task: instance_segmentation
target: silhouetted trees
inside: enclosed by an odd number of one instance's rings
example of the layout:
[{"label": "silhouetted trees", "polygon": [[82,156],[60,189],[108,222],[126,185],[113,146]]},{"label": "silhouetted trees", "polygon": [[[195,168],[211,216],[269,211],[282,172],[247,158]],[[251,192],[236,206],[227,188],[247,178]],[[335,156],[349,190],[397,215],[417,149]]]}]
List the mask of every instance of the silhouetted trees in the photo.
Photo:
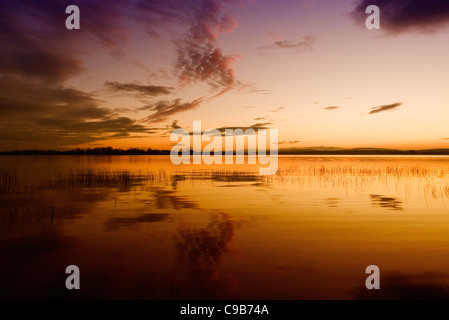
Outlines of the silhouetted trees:
[{"label": "silhouetted trees", "polygon": [[[413,150],[381,149],[383,148],[366,148],[344,149],[334,149],[326,150],[310,148],[291,148],[287,149],[281,149],[278,151],[279,155],[419,155],[449,155],[449,149],[435,149]],[[100,148],[96,148],[65,150],[26,150],[6,151],[0,152],[0,155],[170,155],[170,150],[144,149],[133,148],[125,149],[117,149],[110,147],[104,147]],[[191,150],[190,155],[194,154]]]},{"label": "silhouetted trees", "polygon": [[142,149],[134,148],[127,149],[125,150],[121,149],[117,149],[110,147],[106,147],[102,148],[95,148],[81,149],[79,148],[72,150],[18,150],[14,151],[0,152],[0,155],[169,155],[171,151],[167,150],[154,150],[150,148],[146,150]]}]

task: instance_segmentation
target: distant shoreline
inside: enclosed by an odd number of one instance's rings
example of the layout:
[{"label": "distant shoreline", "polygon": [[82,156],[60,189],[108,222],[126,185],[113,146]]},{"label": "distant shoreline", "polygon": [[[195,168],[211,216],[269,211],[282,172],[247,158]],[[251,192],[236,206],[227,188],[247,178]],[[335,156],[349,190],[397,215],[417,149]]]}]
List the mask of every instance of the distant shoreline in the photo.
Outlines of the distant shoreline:
[{"label": "distant shoreline", "polygon": [[[278,152],[279,155],[413,155],[418,156],[437,155],[449,155],[449,149],[431,149],[409,150],[388,149],[376,148],[361,148],[347,149],[331,148],[327,149],[323,148],[306,148],[302,149],[280,149]],[[170,150],[136,149],[129,149],[125,150],[108,147],[108,148],[79,149],[69,150],[26,150],[4,151],[0,152],[0,156],[3,155],[170,155]]]}]

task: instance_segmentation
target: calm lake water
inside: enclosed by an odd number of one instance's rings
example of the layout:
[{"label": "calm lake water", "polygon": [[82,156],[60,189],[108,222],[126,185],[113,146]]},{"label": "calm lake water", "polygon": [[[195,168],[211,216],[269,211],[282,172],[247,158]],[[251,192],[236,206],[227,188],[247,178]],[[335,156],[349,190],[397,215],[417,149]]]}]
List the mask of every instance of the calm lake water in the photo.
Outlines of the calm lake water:
[{"label": "calm lake water", "polygon": [[[173,166],[168,156],[2,156],[0,160],[0,298],[127,299],[296,299],[449,298],[449,157],[358,157],[338,156],[280,157],[278,173],[274,176],[259,176],[257,165],[227,165],[217,166],[191,165]],[[369,291],[365,288],[365,267],[376,264],[381,270],[381,290]],[[69,265],[78,265],[81,273],[81,290],[67,290],[65,268]]]}]

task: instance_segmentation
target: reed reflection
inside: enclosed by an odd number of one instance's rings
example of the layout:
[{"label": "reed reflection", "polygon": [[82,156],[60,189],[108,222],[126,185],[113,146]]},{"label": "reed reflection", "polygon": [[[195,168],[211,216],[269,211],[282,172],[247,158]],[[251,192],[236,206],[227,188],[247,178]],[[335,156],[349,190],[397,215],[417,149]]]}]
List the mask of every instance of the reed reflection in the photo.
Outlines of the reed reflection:
[{"label": "reed reflection", "polygon": [[396,198],[387,196],[372,194],[370,195],[372,206],[374,207],[378,207],[385,208],[391,210],[401,211],[405,209],[403,207],[402,205],[402,201],[401,201]]},{"label": "reed reflection", "polygon": [[234,276],[221,274],[219,267],[224,254],[233,251],[232,244],[236,229],[236,222],[231,220],[229,215],[223,212],[213,213],[209,223],[204,228],[191,228],[187,223],[181,224],[178,233],[176,244],[178,270],[186,276],[183,283],[176,283],[176,298],[187,299],[203,298],[212,299],[229,296],[231,294],[235,294],[238,289],[238,281]]}]

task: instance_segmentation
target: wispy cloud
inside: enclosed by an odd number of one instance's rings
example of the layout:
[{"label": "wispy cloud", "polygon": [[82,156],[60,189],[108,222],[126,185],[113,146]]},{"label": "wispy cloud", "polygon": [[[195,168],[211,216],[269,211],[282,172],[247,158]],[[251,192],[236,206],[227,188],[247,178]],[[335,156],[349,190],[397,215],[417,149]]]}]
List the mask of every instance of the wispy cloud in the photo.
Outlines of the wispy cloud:
[{"label": "wispy cloud", "polygon": [[238,126],[221,127],[216,129],[220,131],[221,132],[225,132],[225,130],[233,130],[240,129],[243,131],[245,131],[249,129],[256,131],[256,130],[269,129],[269,126],[273,124],[274,123],[268,122],[265,123],[257,123],[250,126]]},{"label": "wispy cloud", "polygon": [[239,91],[239,92],[247,94],[272,94],[272,91],[267,89],[249,89],[247,90]]},{"label": "wispy cloud", "polygon": [[173,120],[171,126],[170,124],[170,129],[172,130],[181,129],[181,125],[180,127],[178,123],[179,121],[177,120]]},{"label": "wispy cloud", "polygon": [[171,124],[167,125],[164,129],[164,132],[163,132],[159,135],[163,137],[168,137],[172,131],[176,130],[177,129],[181,129],[183,128],[179,125],[179,121],[177,120],[173,120]]},{"label": "wispy cloud", "polygon": [[369,114],[374,114],[382,112],[396,110],[400,105],[401,107],[402,103],[393,103],[395,104],[383,105],[371,108]]},{"label": "wispy cloud", "polygon": [[311,35],[302,37],[302,40],[296,41],[286,40],[282,40],[282,36],[278,35],[271,34],[274,39],[269,45],[259,47],[257,50],[263,53],[275,49],[284,49],[291,50],[295,53],[299,53],[308,51],[312,51],[314,48],[313,46],[316,40],[316,37]]},{"label": "wispy cloud", "polygon": [[268,112],[274,113],[281,112],[287,108],[285,107],[279,107],[275,109]]},{"label": "wispy cloud", "polygon": [[281,141],[277,143],[280,145],[289,144],[296,144],[301,142],[299,141]]},{"label": "wispy cloud", "polygon": [[328,111],[337,110],[335,109],[339,109],[342,107],[336,106],[329,106],[327,107],[321,108]]},{"label": "wispy cloud", "polygon": [[[254,134],[257,134],[257,130],[270,129],[269,125],[270,126],[274,124],[270,122],[266,122],[268,123],[257,123],[253,125],[247,126],[225,126],[217,128],[214,129],[218,130],[222,135],[226,134],[226,130],[233,130],[234,132],[227,134],[232,136],[241,135],[245,135],[252,134],[251,132],[247,132],[248,128],[250,130],[254,130]],[[201,134],[210,135],[215,135],[208,131],[210,130],[205,130],[201,132]],[[193,135],[192,131],[189,132],[184,135]],[[241,134],[237,131],[238,132],[234,131],[239,129],[242,130]]]},{"label": "wispy cloud", "polygon": [[138,110],[145,111],[153,111],[153,113],[142,120],[144,121],[153,123],[160,122],[165,120],[169,117],[175,114],[186,111],[195,109],[203,102],[203,98],[199,98],[190,102],[184,102],[180,99],[176,99],[172,101],[160,101],[154,104],[145,106]]},{"label": "wispy cloud", "polygon": [[381,13],[381,29],[393,34],[397,34],[403,32],[412,32],[429,33],[437,31],[448,25],[449,21],[449,2],[445,0],[434,0],[430,1],[418,0],[359,0],[352,12],[352,16],[360,25],[364,26],[364,22],[367,16],[365,12],[368,5],[377,5]]},{"label": "wispy cloud", "polygon": [[303,40],[295,42],[294,41],[282,40],[276,41],[274,42],[274,46],[285,49],[296,49],[299,51],[310,51],[313,49],[313,45],[315,42],[316,38],[313,36],[307,36],[303,37]]},{"label": "wispy cloud", "polygon": [[158,86],[148,85],[143,85],[136,83],[122,83],[115,81],[107,81],[104,85],[109,89],[116,92],[122,92],[135,94],[142,97],[151,96],[166,95],[171,93],[174,89],[171,87]]},{"label": "wispy cloud", "polygon": [[272,91],[267,89],[261,89],[253,82],[245,82],[243,83],[239,83],[238,89],[236,90],[240,93],[245,94],[272,94]]}]

